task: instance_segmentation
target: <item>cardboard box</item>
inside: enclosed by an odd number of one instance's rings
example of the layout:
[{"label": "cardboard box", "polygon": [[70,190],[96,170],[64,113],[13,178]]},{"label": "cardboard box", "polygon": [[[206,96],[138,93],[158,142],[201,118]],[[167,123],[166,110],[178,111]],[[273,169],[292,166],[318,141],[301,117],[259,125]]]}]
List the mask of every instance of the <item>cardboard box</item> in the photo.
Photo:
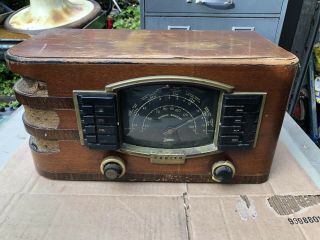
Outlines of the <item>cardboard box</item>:
[{"label": "cardboard box", "polygon": [[[291,153],[296,151],[295,155],[299,157],[299,146],[289,144],[296,139],[291,136],[292,132],[298,131],[299,142],[303,137],[292,121],[288,122],[287,115],[278,145],[269,181],[263,184],[253,185],[192,184],[152,183],[77,182],[56,181],[49,180],[39,176],[34,169],[31,156],[26,142],[19,148],[14,156],[0,173],[0,240],[28,239],[37,240],[72,240],[110,239],[123,240],[133,239],[194,240],[214,239],[221,240],[247,239],[280,240],[315,240],[320,239],[320,190],[300,164]],[[305,143],[301,143],[300,155],[312,150]]]}]

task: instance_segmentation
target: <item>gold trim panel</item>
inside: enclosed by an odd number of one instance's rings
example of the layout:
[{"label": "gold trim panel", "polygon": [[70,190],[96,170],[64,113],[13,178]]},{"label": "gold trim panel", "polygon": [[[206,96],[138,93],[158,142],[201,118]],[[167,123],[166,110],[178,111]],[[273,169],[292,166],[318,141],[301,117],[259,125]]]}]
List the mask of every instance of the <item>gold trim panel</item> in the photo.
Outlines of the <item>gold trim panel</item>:
[{"label": "gold trim panel", "polygon": [[125,153],[136,156],[140,156],[144,157],[149,156],[173,156],[171,157],[180,156],[185,156],[185,158],[191,158],[209,155],[219,153],[217,146],[214,143],[202,146],[189,148],[169,149],[155,148],[138,146],[125,143],[122,143],[121,147],[119,150],[119,152]]},{"label": "gold trim panel", "polygon": [[137,78],[121,81],[107,85],[105,88],[106,92],[112,92],[118,90],[122,88],[125,88],[142,84],[169,83],[173,83],[190,84],[204,86],[219,89],[224,91],[230,93],[233,91],[234,87],[230,85],[224,84],[216,81],[199,78],[194,77],[182,76],[166,75],[163,75],[159,76],[152,76]]}]

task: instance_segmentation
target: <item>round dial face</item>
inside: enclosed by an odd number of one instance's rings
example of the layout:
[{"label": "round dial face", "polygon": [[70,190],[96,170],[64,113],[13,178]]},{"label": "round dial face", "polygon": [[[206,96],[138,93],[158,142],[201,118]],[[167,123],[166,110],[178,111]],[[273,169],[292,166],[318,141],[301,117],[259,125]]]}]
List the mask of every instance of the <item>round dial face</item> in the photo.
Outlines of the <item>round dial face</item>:
[{"label": "round dial face", "polygon": [[219,94],[219,90],[208,89],[201,87],[178,85],[165,84],[161,85],[152,85],[126,88],[120,91],[120,104],[122,116],[122,121],[123,141],[129,144],[146,147],[169,149],[196,147],[213,143],[214,131]]}]

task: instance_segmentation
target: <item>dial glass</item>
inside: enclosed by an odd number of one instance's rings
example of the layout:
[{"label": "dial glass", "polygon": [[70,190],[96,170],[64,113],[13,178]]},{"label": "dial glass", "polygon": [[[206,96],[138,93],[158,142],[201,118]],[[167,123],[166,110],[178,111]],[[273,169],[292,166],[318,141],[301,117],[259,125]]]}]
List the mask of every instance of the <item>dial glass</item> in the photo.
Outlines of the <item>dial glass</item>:
[{"label": "dial glass", "polygon": [[125,88],[119,91],[120,99],[120,111],[122,115],[122,128],[123,142],[138,146],[167,149],[187,148],[207,145],[213,143],[216,118],[219,96],[220,91],[213,89],[195,86],[168,84],[159,84],[155,85],[148,85]]}]

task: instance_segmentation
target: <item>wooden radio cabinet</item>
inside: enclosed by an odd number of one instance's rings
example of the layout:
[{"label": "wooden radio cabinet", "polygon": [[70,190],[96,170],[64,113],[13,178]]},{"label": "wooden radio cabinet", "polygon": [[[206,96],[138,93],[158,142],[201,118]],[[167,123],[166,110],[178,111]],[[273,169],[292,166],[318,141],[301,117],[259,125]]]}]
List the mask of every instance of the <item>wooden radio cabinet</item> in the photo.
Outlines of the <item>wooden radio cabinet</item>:
[{"label": "wooden radio cabinet", "polygon": [[16,98],[26,107],[23,119],[27,131],[31,134],[30,145],[36,168],[40,174],[53,179],[85,180],[200,182],[260,183],[267,181],[286,107],[287,100],[298,62],[296,57],[253,32],[177,31],[77,30],[55,30],[45,32],[10,49],[6,55],[7,64],[12,71],[21,75],[21,79],[15,86]]}]

